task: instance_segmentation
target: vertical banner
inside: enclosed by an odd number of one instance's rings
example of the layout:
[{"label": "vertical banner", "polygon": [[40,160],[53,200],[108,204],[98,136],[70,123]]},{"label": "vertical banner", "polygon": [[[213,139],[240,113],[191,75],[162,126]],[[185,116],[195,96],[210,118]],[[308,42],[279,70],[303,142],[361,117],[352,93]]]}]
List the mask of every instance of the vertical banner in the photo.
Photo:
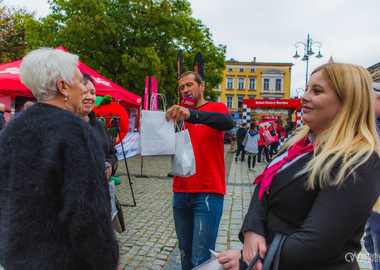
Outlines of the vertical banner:
[{"label": "vertical banner", "polygon": [[144,105],[143,109],[146,110],[150,109],[149,108],[149,76],[146,76],[145,86],[144,95]]},{"label": "vertical banner", "polygon": [[158,96],[157,94],[158,92],[156,78],[153,76],[151,76],[151,97],[154,97],[152,98],[151,99],[151,110],[153,111],[157,111],[158,109]]},{"label": "vertical banner", "polygon": [[197,54],[195,58],[193,66],[194,70],[194,72],[198,73],[202,78],[203,81],[204,79],[204,65],[203,58],[201,53],[197,53]]},{"label": "vertical banner", "polygon": [[[179,79],[183,72],[183,59],[182,50],[179,50],[177,60],[177,62],[178,75],[177,77],[179,82]],[[181,99],[179,87],[178,88],[178,92],[177,105],[180,105],[181,103]]]}]

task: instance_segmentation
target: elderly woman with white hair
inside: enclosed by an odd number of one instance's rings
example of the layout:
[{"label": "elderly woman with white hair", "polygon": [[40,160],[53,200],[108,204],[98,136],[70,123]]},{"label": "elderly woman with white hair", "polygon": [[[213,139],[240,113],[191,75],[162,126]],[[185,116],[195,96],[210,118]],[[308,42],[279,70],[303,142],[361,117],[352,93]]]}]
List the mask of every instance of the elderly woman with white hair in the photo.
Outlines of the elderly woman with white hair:
[{"label": "elderly woman with white hair", "polygon": [[0,176],[0,264],[7,269],[117,269],[118,259],[118,244],[115,238],[110,216],[110,197],[104,167],[104,155],[90,126],[76,115],[81,110],[82,98],[85,91],[82,75],[78,68],[78,56],[59,50],[43,48],[31,52],[24,57],[20,69],[21,81],[30,88],[38,102],[10,121],[0,135]]}]

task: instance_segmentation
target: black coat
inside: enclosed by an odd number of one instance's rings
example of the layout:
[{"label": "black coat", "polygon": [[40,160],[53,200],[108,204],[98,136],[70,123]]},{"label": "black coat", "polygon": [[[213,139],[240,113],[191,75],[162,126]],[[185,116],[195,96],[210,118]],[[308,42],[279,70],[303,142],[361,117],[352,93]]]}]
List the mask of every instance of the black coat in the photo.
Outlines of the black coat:
[{"label": "black coat", "polygon": [[2,130],[4,128],[5,124],[4,112],[2,111],[0,111],[0,130]]},{"label": "black coat", "polygon": [[0,207],[1,211],[0,224],[0,264],[9,269],[116,269],[118,261],[118,244],[115,238],[111,221],[110,195],[104,168],[104,154],[99,141],[95,138],[93,129],[83,120],[68,111],[47,104],[37,103],[11,120],[0,134]]},{"label": "black coat", "polygon": [[106,126],[98,120],[93,111],[91,111],[88,115],[89,119],[89,123],[91,126],[95,131],[96,135],[101,142],[101,145],[103,150],[105,154],[105,160],[111,163],[112,165],[113,171],[118,160],[116,155],[117,151],[112,141],[112,139],[108,130]]},{"label": "black coat", "polygon": [[312,157],[312,152],[308,154],[275,175],[269,189],[269,193],[264,194],[261,201],[258,200],[259,185],[255,190],[239,236],[240,240],[244,241],[243,235],[244,231],[253,231],[265,237],[268,244],[272,241],[276,233],[281,233],[289,235],[284,244],[281,254],[280,269],[359,269],[357,262],[347,263],[344,256],[349,253],[359,253],[361,246],[360,242],[368,216],[380,193],[380,162],[377,154],[373,154],[369,160],[356,170],[358,179],[354,182],[351,175],[340,188],[334,187],[329,187],[322,189],[306,190],[305,185],[308,175],[295,176],[301,170]]},{"label": "black coat", "polygon": [[247,129],[246,128],[242,128],[242,127],[238,129],[237,134],[237,141],[238,145],[242,145],[243,142],[247,132]]}]

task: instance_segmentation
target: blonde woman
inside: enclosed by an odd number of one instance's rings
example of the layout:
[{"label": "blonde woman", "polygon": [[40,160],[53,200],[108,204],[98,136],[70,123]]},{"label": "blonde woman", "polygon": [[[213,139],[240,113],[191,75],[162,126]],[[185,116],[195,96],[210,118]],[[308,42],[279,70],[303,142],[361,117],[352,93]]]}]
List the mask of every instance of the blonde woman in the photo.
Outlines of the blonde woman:
[{"label": "blonde woman", "polygon": [[[257,252],[263,259],[267,251],[267,244],[271,243],[277,233],[288,234],[281,251],[280,269],[359,269],[355,255],[361,251],[360,240],[363,234],[366,221],[380,193],[380,179],[379,140],[376,133],[372,85],[371,78],[367,70],[359,66],[334,63],[329,63],[314,70],[310,77],[305,94],[301,98],[303,109],[303,119],[306,124],[287,144],[285,149],[255,181],[258,185],[255,190],[250,206],[239,235],[240,240],[244,243],[242,254],[243,261],[248,265]],[[219,260],[223,265],[223,269],[238,269],[239,265],[240,251],[227,251],[219,255]],[[259,270],[263,267],[260,260],[254,268]]]}]

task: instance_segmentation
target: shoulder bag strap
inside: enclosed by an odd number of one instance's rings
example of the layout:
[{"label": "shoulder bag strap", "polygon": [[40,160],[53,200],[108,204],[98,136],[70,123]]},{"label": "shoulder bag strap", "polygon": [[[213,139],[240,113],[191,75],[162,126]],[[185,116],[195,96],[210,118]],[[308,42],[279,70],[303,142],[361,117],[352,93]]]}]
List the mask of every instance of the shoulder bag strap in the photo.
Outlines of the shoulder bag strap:
[{"label": "shoulder bag strap", "polygon": [[273,270],[278,270],[279,268],[280,258],[282,247],[287,237],[287,235],[283,235],[283,236],[279,245],[277,249],[277,250],[274,260]]},{"label": "shoulder bag strap", "polygon": [[[264,261],[262,270],[269,270],[271,265],[275,258],[275,256],[279,248],[283,243],[283,239],[285,236],[286,235],[278,234],[277,234],[272,242],[266,255]],[[276,270],[274,267],[273,270]]]}]

